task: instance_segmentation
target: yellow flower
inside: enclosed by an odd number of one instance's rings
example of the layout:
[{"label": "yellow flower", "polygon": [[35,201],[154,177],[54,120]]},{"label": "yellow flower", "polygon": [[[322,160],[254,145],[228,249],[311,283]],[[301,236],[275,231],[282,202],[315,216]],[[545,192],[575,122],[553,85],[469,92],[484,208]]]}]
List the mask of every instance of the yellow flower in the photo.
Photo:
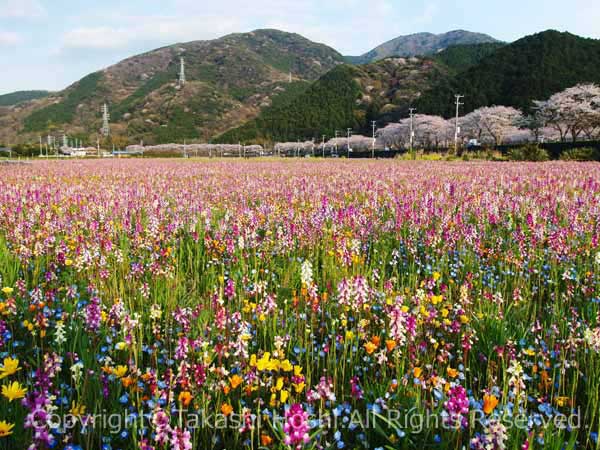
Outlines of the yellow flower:
[{"label": "yellow flower", "polygon": [[67,266],[71,266],[73,264],[73,260],[68,258],[68,259],[65,260],[65,265]]},{"label": "yellow flower", "polygon": [[116,377],[121,378],[125,376],[127,372],[128,368],[124,365],[120,365],[113,369],[113,373]]},{"label": "yellow flower", "polygon": [[257,368],[259,371],[263,371],[267,369],[269,367],[270,359],[270,354],[269,352],[265,352],[263,356],[256,363]]},{"label": "yellow flower", "polygon": [[6,421],[0,421],[0,438],[3,437],[10,436],[8,435],[12,434],[12,429],[14,428],[14,424],[7,423]]},{"label": "yellow flower", "polygon": [[289,361],[288,359],[281,361],[280,365],[280,369],[286,372],[289,372],[293,370],[293,367]]},{"label": "yellow flower", "polygon": [[436,271],[436,272],[433,273],[433,277],[434,281],[436,281],[440,279],[441,275],[440,273]]},{"label": "yellow flower", "polygon": [[2,368],[0,366],[0,379],[7,377],[14,374],[18,371],[22,369],[18,367],[19,365],[19,360],[8,357],[4,359]]},{"label": "yellow flower", "polygon": [[11,403],[14,400],[19,399],[24,397],[27,390],[20,385],[20,383],[16,381],[10,384],[2,386],[2,395],[8,399]]},{"label": "yellow flower", "polygon": [[437,296],[432,296],[431,299],[431,303],[434,305],[436,305],[442,302],[443,300],[443,296],[439,295]]},{"label": "yellow flower", "polygon": [[289,396],[289,391],[285,390],[282,390],[280,393],[280,401],[281,403],[285,403],[287,400]]},{"label": "yellow flower", "polygon": [[7,296],[11,294],[12,294],[13,290],[14,292],[13,288],[9,287],[4,287],[3,289],[2,287],[2,292],[6,294]]},{"label": "yellow flower", "polygon": [[304,390],[305,386],[305,382],[300,382],[302,383],[294,384],[293,383],[294,390],[295,388],[296,393],[300,393]]},{"label": "yellow flower", "polygon": [[348,330],[345,334],[345,340],[347,341],[351,341],[354,337],[354,333],[352,331]]},{"label": "yellow flower", "polygon": [[277,391],[281,391],[283,387],[284,383],[284,381],[283,377],[279,377],[277,380],[275,388]]},{"label": "yellow flower", "polygon": [[73,401],[71,406],[70,413],[72,415],[76,417],[79,417],[85,414],[86,407],[87,406],[78,404]]}]

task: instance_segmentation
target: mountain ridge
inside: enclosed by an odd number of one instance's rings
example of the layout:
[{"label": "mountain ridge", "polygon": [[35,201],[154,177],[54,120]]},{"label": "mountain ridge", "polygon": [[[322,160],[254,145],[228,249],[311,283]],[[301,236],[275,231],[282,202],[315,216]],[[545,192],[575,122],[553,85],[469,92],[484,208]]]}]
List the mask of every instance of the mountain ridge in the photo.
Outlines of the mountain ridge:
[{"label": "mountain ridge", "polygon": [[[323,44],[313,42],[298,34],[271,29],[261,29],[246,33],[234,33],[216,39],[173,44],[127,58],[102,70],[90,74],[32,108],[15,108],[11,113],[0,115],[0,141],[32,139],[41,133],[59,130],[71,134],[97,137],[100,124],[99,109],[104,102],[109,104],[113,120],[111,126],[114,134],[124,139],[159,143],[177,138],[204,139],[251,119],[289,85],[314,81],[337,65],[344,62],[343,56],[335,50]],[[187,82],[181,89],[176,85],[180,56],[185,58]],[[17,130],[7,130],[11,126]]]},{"label": "mountain ridge", "polygon": [[464,30],[453,30],[448,32],[437,34],[425,32],[399,36],[381,44],[363,55],[357,56],[347,56],[346,60],[351,63],[356,64],[364,64],[391,57],[429,56],[451,46],[487,43],[499,43],[500,41],[486,34],[472,32]]},{"label": "mountain ridge", "polygon": [[600,72],[596,69],[600,64],[600,40],[585,38],[570,33],[553,30],[547,30],[520,39],[485,56],[475,65],[438,84],[422,96],[415,106],[425,113],[451,117],[455,112],[453,103],[454,95],[458,93],[465,95],[463,113],[467,113],[479,107],[497,105],[511,106],[527,112],[531,109],[533,100],[542,100],[557,92],[580,83],[600,83]]}]

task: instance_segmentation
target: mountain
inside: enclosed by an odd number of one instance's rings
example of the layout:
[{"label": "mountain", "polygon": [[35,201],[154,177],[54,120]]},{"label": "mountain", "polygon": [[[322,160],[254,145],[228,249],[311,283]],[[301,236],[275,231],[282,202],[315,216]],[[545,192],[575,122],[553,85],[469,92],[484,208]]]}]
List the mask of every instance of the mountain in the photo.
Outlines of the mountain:
[{"label": "mountain", "polygon": [[[129,58],[104,70],[90,74],[66,89],[39,101],[34,105],[14,108],[8,113],[0,114],[0,141],[30,140],[50,130],[64,131],[72,135],[94,139],[101,125],[100,108],[104,102],[109,104],[111,115],[111,129],[116,140],[156,143],[194,139],[208,140],[212,136],[254,118],[260,110],[288,91],[298,92],[302,86],[317,79],[344,61],[342,55],[327,46],[315,43],[299,35],[273,30],[257,30],[249,33],[233,34],[211,41],[197,41],[169,46]],[[180,89],[177,82],[181,56],[185,59],[186,84]]]},{"label": "mountain", "polygon": [[360,56],[352,56],[346,57],[347,61],[353,64],[364,64],[395,56],[404,57],[432,55],[451,46],[476,44],[485,43],[498,43],[499,41],[485,34],[477,33],[461,30],[455,30],[442,34],[420,33],[397,37]]},{"label": "mountain", "polygon": [[357,131],[368,132],[371,120],[376,120],[381,124],[396,120],[407,114],[409,107],[418,99],[422,92],[450,76],[448,68],[432,59],[411,57],[412,58],[390,58],[370,64],[361,66],[347,65],[338,66],[298,94],[264,109],[256,118],[219,136],[216,141],[228,143],[247,142],[259,143],[278,141],[293,141],[311,138],[321,139],[322,135],[332,136],[335,130],[344,130],[349,127]]},{"label": "mountain", "polygon": [[5,107],[17,105],[21,103],[33,100],[44,98],[51,94],[50,92],[41,90],[33,90],[31,91],[19,91],[6,94],[0,96],[0,107]]},{"label": "mountain", "polygon": [[420,112],[450,117],[455,113],[454,104],[454,95],[458,93],[465,95],[463,113],[467,113],[481,106],[496,105],[512,106],[527,111],[531,109],[532,101],[545,99],[557,92],[580,83],[589,82],[600,83],[600,40],[583,38],[572,34],[550,30],[526,37],[496,50],[484,57],[476,64],[448,79],[442,80],[418,100],[417,105]]},{"label": "mountain", "polygon": [[454,72],[458,73],[478,64],[482,60],[507,44],[502,43],[483,43],[479,44],[453,45],[433,55],[432,58],[440,63],[445,65]]}]

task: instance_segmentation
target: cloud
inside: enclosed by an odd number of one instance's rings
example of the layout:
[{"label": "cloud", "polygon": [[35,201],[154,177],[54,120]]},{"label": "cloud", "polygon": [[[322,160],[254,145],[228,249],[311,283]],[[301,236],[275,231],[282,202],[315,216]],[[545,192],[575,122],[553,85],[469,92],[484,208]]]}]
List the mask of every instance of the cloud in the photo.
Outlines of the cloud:
[{"label": "cloud", "polygon": [[14,46],[21,43],[22,41],[22,36],[17,33],[6,31],[1,31],[0,29],[0,46]]},{"label": "cloud", "polygon": [[126,46],[129,42],[131,37],[126,30],[117,29],[109,27],[81,27],[67,32],[63,37],[63,47],[70,49],[94,49],[99,50],[118,49]]},{"label": "cloud", "polygon": [[438,13],[440,8],[438,4],[434,2],[427,2],[421,14],[414,18],[413,23],[420,26],[426,25],[430,25],[434,20]]},{"label": "cloud", "polygon": [[0,18],[19,19],[35,19],[47,16],[46,10],[42,4],[37,0],[0,0]]},{"label": "cloud", "polygon": [[162,45],[201,39],[214,38],[227,33],[238,31],[240,24],[236,20],[217,17],[196,17],[130,17],[113,26],[105,26],[79,27],[65,33],[62,39],[61,54],[73,50],[120,50],[141,44],[154,45]]}]

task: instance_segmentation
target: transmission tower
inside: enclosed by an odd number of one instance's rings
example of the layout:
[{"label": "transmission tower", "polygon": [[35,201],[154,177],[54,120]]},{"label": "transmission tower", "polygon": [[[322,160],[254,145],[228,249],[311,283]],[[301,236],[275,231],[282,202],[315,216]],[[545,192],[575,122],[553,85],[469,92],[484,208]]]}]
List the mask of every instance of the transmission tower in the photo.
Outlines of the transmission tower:
[{"label": "transmission tower", "polygon": [[186,82],[185,69],[185,62],[183,57],[181,57],[180,60],[180,64],[179,83],[179,87],[183,87],[184,86]]},{"label": "transmission tower", "polygon": [[102,119],[103,121],[102,128],[101,132],[103,136],[108,137],[110,134],[110,123],[109,125],[110,116],[107,104],[105,102],[102,107]]}]

